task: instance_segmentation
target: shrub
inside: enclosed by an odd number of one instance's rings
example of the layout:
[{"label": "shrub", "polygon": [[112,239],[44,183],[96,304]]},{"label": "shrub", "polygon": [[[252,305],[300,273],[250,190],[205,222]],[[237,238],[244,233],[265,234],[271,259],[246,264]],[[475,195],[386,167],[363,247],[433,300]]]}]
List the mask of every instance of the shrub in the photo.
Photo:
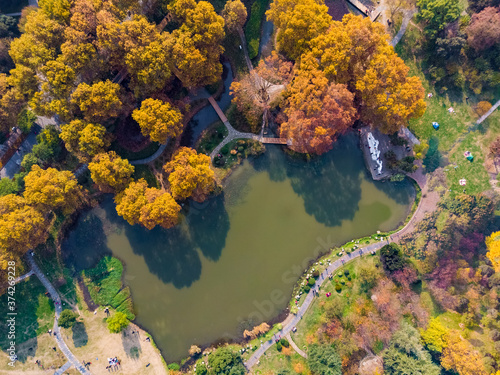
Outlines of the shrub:
[{"label": "shrub", "polygon": [[303,287],[304,292],[307,293],[310,291],[311,287],[307,284]]},{"label": "shrub", "polygon": [[179,371],[180,369],[180,365],[177,363],[172,363],[167,366],[168,368],[169,369],[175,371]]},{"label": "shrub", "polygon": [[310,287],[311,285],[311,287],[315,285],[316,281],[314,278],[309,278],[308,283]]},{"label": "shrub", "polygon": [[282,338],[280,341],[281,345],[286,348],[288,348],[290,344],[289,343],[287,339],[286,338]]},{"label": "shrub", "polygon": [[208,370],[206,366],[203,364],[198,364],[196,370],[196,375],[206,375],[208,374]]},{"label": "shrub", "polygon": [[347,270],[344,270],[344,275],[347,276],[350,274],[349,270],[345,269]]},{"label": "shrub", "polygon": [[280,351],[282,350],[282,346],[281,341],[278,341],[277,346],[276,344],[276,348],[279,352]]},{"label": "shrub", "polygon": [[109,331],[112,333],[118,333],[128,326],[129,322],[130,323],[125,314],[121,312],[116,312],[114,315],[107,319],[107,323]]},{"label": "shrub", "polygon": [[338,284],[336,284],[335,289],[338,293],[340,293],[342,289],[340,285]]},{"label": "shrub", "polygon": [[315,270],[312,275],[313,275],[314,278],[318,278],[320,274],[319,271],[320,270]]},{"label": "shrub", "polygon": [[78,314],[68,309],[66,309],[62,311],[58,320],[58,324],[59,326],[64,328],[68,328],[72,327],[75,323],[78,316]]}]

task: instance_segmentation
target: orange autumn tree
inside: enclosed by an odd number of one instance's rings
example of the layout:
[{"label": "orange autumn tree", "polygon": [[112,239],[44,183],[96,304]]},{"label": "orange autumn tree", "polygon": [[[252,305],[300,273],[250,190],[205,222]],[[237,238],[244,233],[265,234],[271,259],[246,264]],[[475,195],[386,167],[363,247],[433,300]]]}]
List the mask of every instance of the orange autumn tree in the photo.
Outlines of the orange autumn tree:
[{"label": "orange autumn tree", "polygon": [[153,229],[157,224],[165,228],[170,228],[174,226],[178,223],[179,215],[181,208],[175,201],[170,194],[155,188],[148,188],[147,182],[143,179],[131,182],[127,188],[121,193],[115,197],[116,207],[117,213],[125,219],[130,225],[140,224],[149,229]]},{"label": "orange autumn tree", "polygon": [[290,148],[298,152],[320,154],[330,150],[337,137],[342,134],[353,124],[357,117],[356,111],[353,105],[354,95],[348,91],[345,85],[330,83],[318,66],[314,57],[310,54],[304,56],[293,80],[287,92],[288,97],[285,110],[288,120],[281,125],[280,132],[281,137],[291,140]]},{"label": "orange autumn tree", "polygon": [[346,15],[341,22],[333,21],[328,32],[311,41],[311,47],[312,53],[319,63],[319,67],[330,81],[346,84],[348,88],[355,96],[355,101],[360,110],[360,117],[364,122],[372,125],[387,133],[393,133],[406,125],[409,119],[419,117],[424,113],[426,106],[424,100],[424,91],[419,77],[408,77],[409,69],[396,54],[388,42],[388,37],[382,25],[371,22],[369,18],[364,19],[360,16]]},{"label": "orange autumn tree", "polygon": [[273,50],[273,53],[265,59],[260,61],[258,66],[251,72],[238,81],[234,80],[230,87],[233,98],[232,102],[236,104],[238,110],[244,114],[246,119],[251,126],[253,131],[257,130],[263,117],[265,123],[267,123],[269,110],[273,103],[283,90],[285,84],[287,84],[291,75],[292,63],[286,61]]},{"label": "orange autumn tree", "polygon": [[211,162],[210,157],[203,154],[199,154],[193,149],[186,147],[181,147],[173,157],[171,161],[167,163],[164,167],[165,172],[169,174],[168,180],[170,185],[170,189],[174,198],[182,200],[191,197],[196,201],[201,202],[205,200],[209,194],[213,192],[217,186],[214,171],[210,168]]}]

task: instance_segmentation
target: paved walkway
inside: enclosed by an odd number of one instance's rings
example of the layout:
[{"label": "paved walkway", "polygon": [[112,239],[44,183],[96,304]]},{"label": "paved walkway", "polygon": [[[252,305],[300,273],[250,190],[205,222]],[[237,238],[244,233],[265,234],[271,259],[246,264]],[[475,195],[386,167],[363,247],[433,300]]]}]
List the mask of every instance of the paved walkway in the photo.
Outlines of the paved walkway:
[{"label": "paved walkway", "polygon": [[286,337],[288,340],[293,349],[302,357],[307,359],[307,354],[298,347],[293,340],[290,333],[289,332],[286,336]]},{"label": "paved walkway", "polygon": [[476,123],[478,125],[480,124],[490,115],[500,106],[500,100],[496,102],[489,111],[478,119]]},{"label": "paved walkway", "polygon": [[[301,306],[300,306],[296,315],[290,314],[282,324],[284,328],[277,334],[281,336],[287,336],[300,321],[309,308],[318,292],[318,288],[327,280],[329,275],[334,273],[338,269],[343,266],[348,262],[370,252],[379,250],[383,246],[401,238],[402,236],[411,232],[414,228],[416,223],[425,213],[433,211],[436,208],[434,202],[427,202],[434,199],[433,194],[422,194],[422,197],[414,214],[408,223],[399,231],[394,234],[389,236],[387,240],[375,243],[364,247],[350,254],[346,254],[329,265],[327,269],[320,275],[314,288],[310,290]],[[245,363],[248,370],[258,363],[260,358],[274,343],[272,337],[271,340],[267,341],[261,345]],[[426,178],[419,167],[419,171],[415,172],[419,185],[423,184],[424,189],[426,189]]]},{"label": "paved walkway", "polygon": [[390,43],[391,46],[395,47],[399,42],[402,38],[406,31],[407,27],[409,23],[413,17],[417,12],[417,9],[414,9],[410,10],[404,11],[404,15],[403,19],[402,24],[398,32],[394,37]]},{"label": "paved walkway", "polygon": [[[91,374],[72,353],[64,341],[60,333],[58,323],[58,319],[62,311],[61,298],[55,289],[37,265],[33,257],[29,252],[26,256],[27,261],[31,268],[31,269],[45,287],[49,293],[50,297],[54,302],[55,308],[55,317],[53,329],[53,335],[60,349],[67,358],[70,363],[82,374],[91,375]],[[60,374],[58,369],[54,374]]]},{"label": "paved walkway", "polygon": [[23,275],[18,277],[14,280],[14,284],[16,284],[24,280],[34,274],[33,270],[30,270],[30,271]]},{"label": "paved walkway", "polygon": [[132,165],[136,165],[147,164],[157,159],[164,151],[167,146],[167,144],[161,144],[157,151],[152,155],[146,158],[138,160],[132,161],[130,161],[131,166]]},{"label": "paved walkway", "polygon": [[72,366],[71,362],[69,361],[68,361],[53,374],[56,375],[61,375]]}]

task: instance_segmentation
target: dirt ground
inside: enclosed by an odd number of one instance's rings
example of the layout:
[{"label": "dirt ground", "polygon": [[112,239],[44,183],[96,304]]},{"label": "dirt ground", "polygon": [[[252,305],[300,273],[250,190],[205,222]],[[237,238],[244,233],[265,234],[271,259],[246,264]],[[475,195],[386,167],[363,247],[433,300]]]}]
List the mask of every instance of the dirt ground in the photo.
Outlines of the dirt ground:
[{"label": "dirt ground", "polygon": [[129,375],[156,374],[160,375],[167,374],[159,352],[150,341],[146,341],[146,332],[131,323],[125,330],[118,334],[109,333],[106,323],[102,321],[106,316],[103,310],[99,309],[96,314],[86,311],[80,314],[84,316],[84,325],[76,328],[63,330],[64,338],[71,351],[82,361],[91,362],[89,369],[95,375],[111,373],[106,368],[108,364],[107,358],[117,357],[121,362],[120,367],[114,369],[113,373],[121,373]]},{"label": "dirt ground", "polygon": [[[96,375],[114,373],[132,375],[168,375],[167,371],[164,366],[159,352],[150,341],[146,341],[146,332],[131,323],[122,333],[116,334],[109,333],[106,323],[102,320],[107,316],[100,308],[96,314],[86,311],[80,311],[79,323],[69,329],[61,329],[65,342],[76,357],[83,361],[90,362],[89,370]],[[18,346],[18,357],[25,358],[24,362],[17,362],[14,369],[8,366],[8,358],[6,353],[1,352],[0,375],[42,375],[53,374],[55,370],[65,364],[67,360],[58,348],[54,352],[55,340],[47,333]],[[110,372],[106,369],[108,357],[117,357],[121,362],[121,366]],[[63,374],[79,374],[76,369],[71,368]],[[40,360],[44,369],[35,364],[35,360]]]}]

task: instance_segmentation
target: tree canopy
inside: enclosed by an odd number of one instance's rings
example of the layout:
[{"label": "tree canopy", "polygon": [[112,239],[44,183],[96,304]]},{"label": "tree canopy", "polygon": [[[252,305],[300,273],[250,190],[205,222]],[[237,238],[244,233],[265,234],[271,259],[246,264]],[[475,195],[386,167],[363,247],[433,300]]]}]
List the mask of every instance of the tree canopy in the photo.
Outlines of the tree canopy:
[{"label": "tree canopy", "polygon": [[132,225],[139,223],[149,229],[154,228],[157,224],[165,228],[169,228],[177,224],[178,220],[178,215],[181,209],[169,193],[160,191],[159,189],[147,187],[147,182],[143,179],[131,182],[127,188],[115,197],[116,207],[117,213]]},{"label": "tree canopy", "polygon": [[71,103],[76,106],[76,110],[79,110],[86,121],[93,122],[100,122],[118,116],[122,105],[119,95],[120,86],[108,80],[106,81],[100,81],[91,85],[84,83],[79,84],[71,96]]},{"label": "tree canopy", "polygon": [[82,205],[83,192],[74,175],[71,171],[59,171],[54,168],[41,169],[38,165],[34,165],[31,170],[25,178],[25,189],[24,196],[29,204],[39,208],[43,212],[60,209],[63,213],[68,214],[72,212]]},{"label": "tree canopy", "polygon": [[491,261],[496,272],[500,272],[500,231],[492,233],[489,237],[486,238],[487,254],[488,259]]},{"label": "tree canopy", "polygon": [[128,185],[131,180],[131,177],[134,172],[134,167],[125,159],[123,159],[113,151],[108,151],[110,152],[97,154],[88,165],[91,175],[92,180],[98,185],[100,189],[105,191],[110,189],[116,192],[122,191]]},{"label": "tree canopy", "polygon": [[60,137],[65,143],[66,149],[78,156],[79,159],[83,161],[88,161],[98,154],[105,151],[110,143],[107,136],[105,127],[99,124],[90,124],[80,120],[73,120],[68,124],[62,125]]},{"label": "tree canopy", "polygon": [[211,161],[209,156],[202,154],[198,154],[195,150],[185,147],[179,149],[170,162],[167,163],[164,167],[165,172],[169,173],[168,181],[170,185],[170,189],[174,198],[182,200],[191,197],[195,200],[200,202],[206,199],[209,194],[214,191],[216,185],[214,172],[211,168]]},{"label": "tree canopy", "polygon": [[322,345],[314,344],[309,346],[308,351],[308,356],[307,361],[309,368],[313,374],[322,375],[341,375],[342,371],[341,360],[334,347],[330,345],[324,344]]},{"label": "tree canopy", "polygon": [[9,194],[0,197],[0,248],[7,252],[22,255],[45,241],[48,235],[48,224],[43,214],[28,204],[24,198],[13,194]]},{"label": "tree canopy", "polygon": [[164,144],[165,144],[170,137],[174,138],[179,136],[181,134],[183,127],[182,119],[183,117],[180,111],[169,103],[156,99],[149,98],[142,102],[140,109],[135,109],[132,114],[133,119],[139,124],[142,134],[150,137],[151,140]]},{"label": "tree canopy", "polygon": [[129,325],[129,321],[124,313],[120,312],[115,312],[112,316],[107,319],[107,324],[108,328],[111,333],[119,333],[125,328]]}]

